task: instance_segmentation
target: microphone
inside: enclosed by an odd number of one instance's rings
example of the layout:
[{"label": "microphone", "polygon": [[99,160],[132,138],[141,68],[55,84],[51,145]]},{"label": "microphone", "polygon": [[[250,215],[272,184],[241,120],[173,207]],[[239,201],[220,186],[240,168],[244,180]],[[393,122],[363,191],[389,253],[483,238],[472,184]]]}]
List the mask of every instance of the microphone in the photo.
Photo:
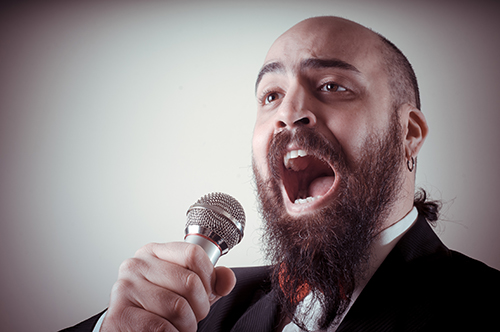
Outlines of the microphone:
[{"label": "microphone", "polygon": [[245,224],[245,214],[242,206],[236,199],[225,193],[213,192],[202,197],[188,209],[184,240],[187,242],[200,245],[205,251],[214,265],[218,262],[219,257],[225,254],[242,240]]}]

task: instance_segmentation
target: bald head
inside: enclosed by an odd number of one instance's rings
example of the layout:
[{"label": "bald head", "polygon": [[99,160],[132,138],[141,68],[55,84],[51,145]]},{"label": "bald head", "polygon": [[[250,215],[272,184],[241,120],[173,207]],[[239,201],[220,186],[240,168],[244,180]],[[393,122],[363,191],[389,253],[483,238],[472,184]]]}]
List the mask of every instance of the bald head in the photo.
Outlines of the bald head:
[{"label": "bald head", "polygon": [[295,36],[299,36],[301,35],[305,37],[324,32],[326,32],[334,37],[337,35],[344,35],[349,41],[349,37],[362,38],[360,37],[368,38],[365,40],[376,39],[378,35],[369,29],[357,23],[340,17],[330,16],[322,16],[320,17],[314,17],[303,20],[292,27],[280,36],[277,40],[284,38],[290,35]]},{"label": "bald head", "polygon": [[[272,45],[266,57],[265,64],[272,63],[284,55],[290,55],[298,51],[298,45],[302,47],[301,52],[309,52],[310,56],[320,58],[330,58],[332,54],[336,54],[336,58],[343,59],[351,59],[343,62],[347,63],[356,62],[360,63],[364,62],[366,66],[377,67],[383,70],[390,92],[393,107],[396,108],[405,103],[411,104],[420,110],[420,101],[417,80],[411,65],[401,51],[392,43],[384,37],[361,25],[352,21],[338,17],[330,16],[308,18],[300,22],[281,35]],[[258,77],[256,86],[269,68],[263,68]]]}]

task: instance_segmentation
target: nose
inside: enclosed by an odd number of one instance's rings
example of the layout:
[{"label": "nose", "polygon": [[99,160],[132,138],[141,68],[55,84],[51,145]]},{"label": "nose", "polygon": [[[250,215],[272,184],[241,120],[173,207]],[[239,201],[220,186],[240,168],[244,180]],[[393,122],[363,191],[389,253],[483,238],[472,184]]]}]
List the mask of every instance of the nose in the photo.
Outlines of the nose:
[{"label": "nose", "polygon": [[312,110],[313,102],[313,96],[309,94],[305,87],[298,85],[297,86],[289,90],[286,94],[277,113],[276,124],[276,130],[280,131],[286,128],[291,129],[301,126],[305,126],[312,127],[316,126],[317,119]]}]

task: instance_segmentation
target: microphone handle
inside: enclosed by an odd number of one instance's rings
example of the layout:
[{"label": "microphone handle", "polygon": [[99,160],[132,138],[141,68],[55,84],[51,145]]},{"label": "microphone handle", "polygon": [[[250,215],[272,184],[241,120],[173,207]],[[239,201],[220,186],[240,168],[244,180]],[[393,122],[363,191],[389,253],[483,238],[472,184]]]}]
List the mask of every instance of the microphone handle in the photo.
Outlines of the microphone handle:
[{"label": "microphone handle", "polygon": [[186,242],[194,244],[201,246],[206,253],[213,264],[215,266],[219,258],[222,254],[222,250],[214,241],[207,237],[201,234],[197,233],[190,233],[192,234],[187,234],[184,240]]}]

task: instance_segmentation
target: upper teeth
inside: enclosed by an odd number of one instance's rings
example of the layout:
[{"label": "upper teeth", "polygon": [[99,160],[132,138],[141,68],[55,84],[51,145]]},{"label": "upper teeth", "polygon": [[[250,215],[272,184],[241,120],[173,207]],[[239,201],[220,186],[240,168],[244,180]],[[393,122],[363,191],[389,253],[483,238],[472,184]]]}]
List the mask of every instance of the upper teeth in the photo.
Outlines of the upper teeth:
[{"label": "upper teeth", "polygon": [[293,150],[288,152],[284,157],[284,163],[285,167],[290,168],[291,168],[290,162],[290,159],[295,159],[299,157],[302,157],[307,156],[307,152],[304,150],[298,149],[300,150]]}]

